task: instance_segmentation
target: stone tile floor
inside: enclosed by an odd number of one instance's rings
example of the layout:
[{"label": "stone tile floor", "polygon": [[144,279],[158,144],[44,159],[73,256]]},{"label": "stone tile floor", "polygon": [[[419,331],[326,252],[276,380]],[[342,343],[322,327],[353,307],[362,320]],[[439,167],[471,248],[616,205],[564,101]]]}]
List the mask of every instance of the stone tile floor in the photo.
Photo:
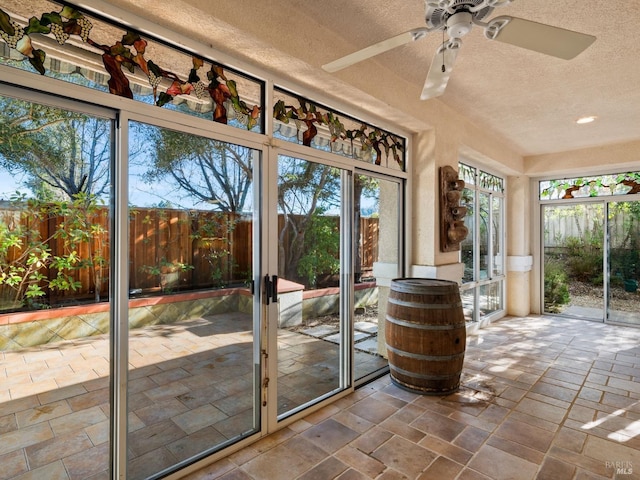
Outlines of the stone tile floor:
[{"label": "stone tile floor", "polygon": [[[354,345],[356,350],[376,354],[378,350],[377,336],[378,330],[378,324],[370,321],[356,321],[354,324]],[[314,337],[323,339],[336,344],[340,342],[340,334],[339,330],[335,325],[327,324],[323,324],[299,330],[302,333]]]},{"label": "stone tile floor", "polygon": [[501,319],[469,337],[461,390],[449,396],[422,396],[397,388],[387,375],[293,424],[187,477],[191,480],[218,479],[222,480],[359,479],[397,480],[402,479],[465,480],[498,479],[579,480],[616,479],[625,480],[640,479],[640,329],[561,318],[543,317]]},{"label": "stone tile floor", "polygon": [[[171,325],[159,325],[132,330],[130,334],[128,399],[130,479],[144,478],[214,446],[220,445],[253,428],[253,348],[250,316],[242,313],[229,313]],[[105,335],[0,353],[0,480],[54,479],[97,480],[108,478],[109,444],[109,338]],[[336,388],[338,384],[338,346],[322,339],[283,330],[278,334],[279,354],[279,412],[285,412]],[[386,365],[385,359],[363,352],[357,352],[357,366],[363,374]]]}]

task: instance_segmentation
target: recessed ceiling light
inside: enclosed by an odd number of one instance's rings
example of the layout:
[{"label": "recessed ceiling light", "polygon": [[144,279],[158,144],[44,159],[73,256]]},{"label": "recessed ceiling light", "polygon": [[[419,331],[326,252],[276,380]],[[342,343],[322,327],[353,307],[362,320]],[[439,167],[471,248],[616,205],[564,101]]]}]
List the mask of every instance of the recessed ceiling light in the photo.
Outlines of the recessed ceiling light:
[{"label": "recessed ceiling light", "polygon": [[576,123],[580,125],[582,124],[586,124],[594,122],[597,118],[597,116],[585,116],[578,118],[576,121]]}]

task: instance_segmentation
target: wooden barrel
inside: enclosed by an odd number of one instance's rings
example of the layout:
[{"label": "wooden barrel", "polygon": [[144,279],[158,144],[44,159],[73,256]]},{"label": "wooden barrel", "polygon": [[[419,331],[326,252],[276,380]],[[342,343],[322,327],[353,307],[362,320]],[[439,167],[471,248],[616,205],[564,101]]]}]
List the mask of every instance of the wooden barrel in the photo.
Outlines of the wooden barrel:
[{"label": "wooden barrel", "polygon": [[405,389],[422,394],[447,394],[455,391],[459,388],[466,344],[466,330],[458,284],[452,281],[416,278],[392,279],[388,302],[385,326],[386,343],[391,379],[397,385]]}]

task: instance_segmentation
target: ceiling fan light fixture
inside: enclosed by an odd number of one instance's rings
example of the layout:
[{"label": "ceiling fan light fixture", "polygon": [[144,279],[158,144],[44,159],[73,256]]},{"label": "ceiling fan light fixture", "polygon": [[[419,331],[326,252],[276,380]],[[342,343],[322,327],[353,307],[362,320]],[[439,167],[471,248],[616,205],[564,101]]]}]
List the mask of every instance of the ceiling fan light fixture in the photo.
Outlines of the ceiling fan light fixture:
[{"label": "ceiling fan light fixture", "polygon": [[576,124],[581,125],[588,124],[594,122],[597,118],[597,116],[593,115],[589,115],[591,116],[583,116],[579,118],[576,120]]}]

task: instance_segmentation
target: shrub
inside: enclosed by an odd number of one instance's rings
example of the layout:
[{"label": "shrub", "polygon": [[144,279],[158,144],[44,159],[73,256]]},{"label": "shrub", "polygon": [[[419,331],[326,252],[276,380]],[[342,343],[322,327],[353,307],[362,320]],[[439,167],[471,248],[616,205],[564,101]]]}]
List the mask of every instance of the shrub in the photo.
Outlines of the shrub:
[{"label": "shrub", "polygon": [[560,312],[560,306],[569,303],[570,299],[568,284],[568,278],[566,273],[562,264],[556,261],[550,260],[546,260],[544,268],[544,290],[545,310],[549,312]]}]

